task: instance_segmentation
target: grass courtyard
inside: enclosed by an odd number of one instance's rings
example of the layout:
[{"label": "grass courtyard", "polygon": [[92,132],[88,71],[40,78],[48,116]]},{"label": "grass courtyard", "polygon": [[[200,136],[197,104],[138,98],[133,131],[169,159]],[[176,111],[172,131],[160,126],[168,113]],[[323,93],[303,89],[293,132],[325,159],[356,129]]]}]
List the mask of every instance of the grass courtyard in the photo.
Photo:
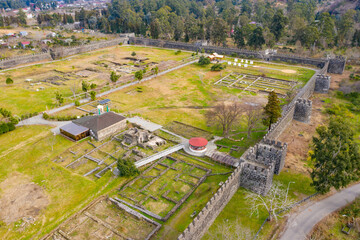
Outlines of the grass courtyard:
[{"label": "grass courtyard", "polygon": [[[126,72],[125,66],[134,66],[134,61],[126,58],[132,58],[132,52],[136,53],[135,58],[144,59],[144,61],[139,63],[139,69],[143,66],[147,65],[152,66],[159,65],[159,68],[181,63],[183,59],[189,58],[192,54],[185,52],[175,55],[176,50],[171,50],[130,46],[117,46],[110,48],[104,49],[90,53],[86,53],[70,57],[62,60],[25,67],[18,69],[1,71],[0,76],[0,107],[9,109],[15,114],[20,115],[28,113],[39,112],[56,107],[55,93],[60,92],[65,98],[65,103],[74,102],[67,98],[73,95],[71,88],[75,88],[77,93],[81,93],[81,82],[85,81],[91,84],[95,84],[99,87],[107,87],[107,84],[112,84],[110,81],[110,72],[115,70],[122,77],[132,77],[134,71]],[[15,81],[12,85],[5,85],[5,79],[9,76]],[[105,66],[98,62],[108,62]],[[123,73],[119,68],[124,66]],[[26,82],[26,79],[31,79],[31,82]]]}]

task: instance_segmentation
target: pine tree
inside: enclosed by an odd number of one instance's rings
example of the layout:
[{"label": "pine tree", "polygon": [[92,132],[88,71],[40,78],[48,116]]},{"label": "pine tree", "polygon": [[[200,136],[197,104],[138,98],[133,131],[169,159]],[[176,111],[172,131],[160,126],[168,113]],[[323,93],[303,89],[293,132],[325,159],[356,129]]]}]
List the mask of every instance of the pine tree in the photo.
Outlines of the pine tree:
[{"label": "pine tree", "polygon": [[246,43],[245,45],[244,35],[242,31],[239,27],[236,27],[234,32],[233,37],[235,43],[238,48],[242,48],[245,47]]},{"label": "pine tree", "polygon": [[312,141],[313,146],[313,150],[309,155],[312,166],[313,164],[313,169],[311,173],[311,177],[313,181],[313,185],[318,192],[323,193],[329,192],[332,186],[338,189],[346,186],[353,181],[358,180],[360,175],[360,157],[359,146],[354,140],[354,132],[350,125],[343,119],[339,118],[332,118],[328,127],[324,126],[321,126],[316,129],[318,136],[314,137]]},{"label": "pine tree", "polygon": [[264,108],[264,114],[265,118],[263,120],[264,125],[269,126],[269,130],[273,123],[276,123],[277,121],[281,116],[281,112],[280,101],[278,98],[277,94],[273,91],[269,94],[268,98],[268,102],[266,106]]}]

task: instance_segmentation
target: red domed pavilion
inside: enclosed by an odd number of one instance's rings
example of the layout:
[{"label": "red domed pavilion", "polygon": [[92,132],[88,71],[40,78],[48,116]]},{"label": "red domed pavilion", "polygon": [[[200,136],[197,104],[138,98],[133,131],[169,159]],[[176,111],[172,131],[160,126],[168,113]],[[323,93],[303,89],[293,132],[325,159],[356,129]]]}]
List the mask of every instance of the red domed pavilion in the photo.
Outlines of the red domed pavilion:
[{"label": "red domed pavilion", "polygon": [[189,146],[190,150],[197,152],[202,152],[206,151],[206,147],[208,143],[208,141],[204,138],[198,137],[194,137],[196,138],[191,138],[189,141]]}]

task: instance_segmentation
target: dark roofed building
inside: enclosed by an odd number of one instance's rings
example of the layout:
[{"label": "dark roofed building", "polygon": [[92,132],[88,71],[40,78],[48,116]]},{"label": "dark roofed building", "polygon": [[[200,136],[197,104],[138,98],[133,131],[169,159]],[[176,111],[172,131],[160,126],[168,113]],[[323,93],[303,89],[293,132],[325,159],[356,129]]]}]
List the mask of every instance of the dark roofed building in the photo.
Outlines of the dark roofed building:
[{"label": "dark roofed building", "polygon": [[77,141],[88,136],[89,136],[89,128],[78,125],[74,123],[70,123],[66,125],[61,127],[60,129],[60,133],[65,136],[75,141]]},{"label": "dark roofed building", "polygon": [[99,115],[91,116],[87,116],[73,121],[74,124],[82,126],[87,128],[90,129],[90,134],[98,140],[100,141],[113,134],[117,132],[126,128],[126,119],[124,116],[117,114],[113,112],[106,112],[106,113]]}]

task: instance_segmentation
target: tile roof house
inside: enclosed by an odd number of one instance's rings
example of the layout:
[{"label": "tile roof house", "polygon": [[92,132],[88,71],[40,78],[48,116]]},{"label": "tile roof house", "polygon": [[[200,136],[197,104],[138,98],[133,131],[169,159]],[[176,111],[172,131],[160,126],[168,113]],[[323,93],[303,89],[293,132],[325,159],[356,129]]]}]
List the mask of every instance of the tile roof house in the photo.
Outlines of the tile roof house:
[{"label": "tile roof house", "polygon": [[88,116],[78,119],[73,121],[74,124],[88,128],[90,131],[90,135],[100,141],[108,137],[113,134],[126,128],[126,119],[124,116],[117,114],[113,112],[107,112],[100,115]]}]

